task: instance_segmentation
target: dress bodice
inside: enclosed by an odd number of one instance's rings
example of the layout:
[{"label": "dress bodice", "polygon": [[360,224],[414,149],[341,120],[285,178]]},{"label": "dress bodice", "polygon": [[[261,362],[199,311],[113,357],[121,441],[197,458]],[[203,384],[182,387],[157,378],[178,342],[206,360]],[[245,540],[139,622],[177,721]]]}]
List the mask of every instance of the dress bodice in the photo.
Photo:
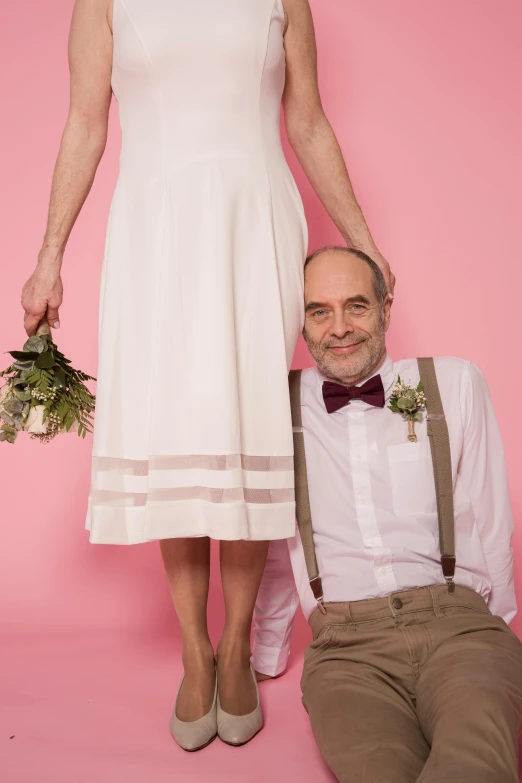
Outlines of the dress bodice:
[{"label": "dress bodice", "polygon": [[260,154],[269,146],[279,147],[280,103],[285,81],[284,11],[280,0],[124,0],[114,0],[114,57],[112,81],[114,93],[118,100],[123,134],[122,164],[134,168],[139,165],[148,172],[168,169],[202,156]]}]

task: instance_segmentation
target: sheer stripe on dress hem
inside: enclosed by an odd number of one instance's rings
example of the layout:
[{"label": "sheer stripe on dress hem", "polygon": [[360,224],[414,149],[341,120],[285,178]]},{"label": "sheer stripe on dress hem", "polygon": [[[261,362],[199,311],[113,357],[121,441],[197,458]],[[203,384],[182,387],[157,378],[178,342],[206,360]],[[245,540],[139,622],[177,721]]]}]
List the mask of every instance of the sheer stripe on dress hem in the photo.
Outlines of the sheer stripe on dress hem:
[{"label": "sheer stripe on dress hem", "polygon": [[225,488],[197,487],[181,487],[177,488],[152,489],[145,493],[130,493],[107,490],[92,490],[92,503],[96,506],[144,506],[150,503],[166,503],[190,500],[201,500],[213,503],[227,503],[244,502],[254,504],[265,504],[294,502],[295,497],[294,490],[290,488],[279,489]]},{"label": "sheer stripe on dress hem", "polygon": [[188,470],[193,469],[214,470],[218,471],[240,469],[247,471],[260,471],[265,472],[293,470],[293,456],[275,456],[234,454],[235,455],[152,455],[146,460],[136,460],[125,458],[102,457],[98,456],[93,457],[93,472],[118,471],[128,472],[138,476],[147,475],[148,471],[161,470]]}]

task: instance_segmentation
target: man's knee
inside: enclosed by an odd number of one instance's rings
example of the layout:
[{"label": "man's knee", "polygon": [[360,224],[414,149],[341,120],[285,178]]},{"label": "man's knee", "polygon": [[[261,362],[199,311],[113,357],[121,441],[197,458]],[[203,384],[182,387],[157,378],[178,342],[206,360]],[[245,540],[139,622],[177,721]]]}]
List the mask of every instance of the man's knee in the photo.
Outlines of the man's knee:
[{"label": "man's knee", "polygon": [[489,686],[469,687],[454,695],[451,701],[430,714],[424,713],[422,709],[418,710],[421,724],[426,735],[430,742],[441,742],[445,744],[455,742],[475,747],[477,754],[491,746],[500,747],[516,743],[521,721],[521,704],[515,695],[493,684]]}]

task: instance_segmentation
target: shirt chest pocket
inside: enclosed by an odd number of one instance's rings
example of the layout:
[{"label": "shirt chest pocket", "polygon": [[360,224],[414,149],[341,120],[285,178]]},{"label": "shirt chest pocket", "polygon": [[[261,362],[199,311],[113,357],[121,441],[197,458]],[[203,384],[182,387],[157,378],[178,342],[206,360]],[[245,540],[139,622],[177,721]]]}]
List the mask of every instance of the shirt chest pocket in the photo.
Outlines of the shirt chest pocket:
[{"label": "shirt chest pocket", "polygon": [[399,516],[431,514],[437,511],[432,459],[429,441],[422,441],[417,443],[407,443],[388,447],[388,454],[392,498],[394,513]]}]

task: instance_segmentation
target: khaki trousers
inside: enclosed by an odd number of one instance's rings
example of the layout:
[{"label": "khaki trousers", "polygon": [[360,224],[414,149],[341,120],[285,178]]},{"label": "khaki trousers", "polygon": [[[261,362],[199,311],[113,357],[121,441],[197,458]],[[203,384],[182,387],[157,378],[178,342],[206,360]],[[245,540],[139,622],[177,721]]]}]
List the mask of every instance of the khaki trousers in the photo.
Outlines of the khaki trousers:
[{"label": "khaki trousers", "polygon": [[492,615],[483,599],[471,590],[459,586],[451,596],[445,584],[391,594],[385,598],[347,603],[326,604],[326,616],[315,610],[310,619],[314,640],[306,651],[302,684],[303,698],[318,746],[338,781],[348,783],[518,783],[517,739],[522,713],[522,644],[501,618]]}]

